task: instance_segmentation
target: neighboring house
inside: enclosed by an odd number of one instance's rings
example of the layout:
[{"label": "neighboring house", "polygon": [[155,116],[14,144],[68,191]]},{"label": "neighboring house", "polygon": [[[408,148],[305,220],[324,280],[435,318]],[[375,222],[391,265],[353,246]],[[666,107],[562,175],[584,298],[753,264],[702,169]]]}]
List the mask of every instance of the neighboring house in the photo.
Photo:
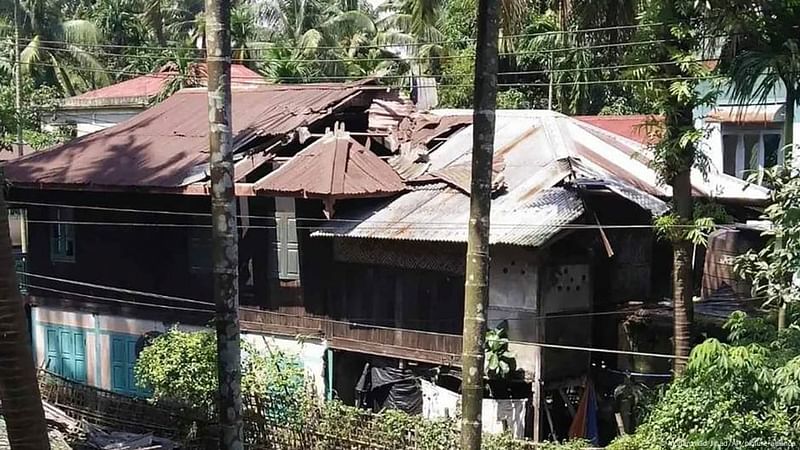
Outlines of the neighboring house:
[{"label": "neighboring house", "polygon": [[[364,83],[258,87],[233,92],[235,173],[240,222],[241,326],[247,338],[258,345],[276,344],[299,352],[319,391],[351,403],[379,405],[389,399],[372,394],[363,381],[367,366],[402,374],[404,382],[434,367],[457,381],[459,375],[472,132],[468,110],[422,114],[394,101],[396,94]],[[146,333],[159,332],[175,324],[201,326],[212,318],[209,179],[205,89],[185,89],[127,122],[6,164],[5,173],[11,185],[10,198],[27,213],[28,257],[27,284],[37,362],[63,375],[124,393],[140,393],[133,383],[132,369]],[[616,327],[605,328],[592,314],[631,300],[651,299],[657,279],[669,277],[657,264],[662,255],[647,224],[668,209],[669,188],[658,184],[641,143],[551,111],[499,111],[495,149],[491,238],[492,257],[489,323],[506,328],[524,375],[522,394],[533,401],[523,429],[536,436],[563,387],[578,385],[591,371],[591,353],[541,348],[534,343],[611,347],[618,341]],[[766,190],[725,175],[693,173],[694,193],[727,204],[759,205],[766,201]]]},{"label": "neighboring house", "polygon": [[[698,126],[706,130],[705,150],[713,165],[724,173],[744,179],[753,171],[763,167],[770,167],[784,162],[782,131],[785,117],[784,104],[785,93],[782,87],[771,92],[763,102],[753,100],[752,104],[746,105],[737,104],[730,96],[727,90],[723,90],[714,107],[703,111],[697,111],[695,115]],[[800,130],[800,123],[795,118],[794,130]]]},{"label": "neighboring house", "polygon": [[[64,99],[50,117],[46,118],[45,127],[52,128],[65,125],[74,126],[78,137],[115,125],[132,117],[148,108],[168,82],[176,76],[176,72],[165,70],[148,75],[144,75]],[[265,81],[258,73],[242,65],[232,64],[231,69],[232,85],[238,87],[255,87]],[[205,84],[205,65],[200,63],[201,83]]]}]

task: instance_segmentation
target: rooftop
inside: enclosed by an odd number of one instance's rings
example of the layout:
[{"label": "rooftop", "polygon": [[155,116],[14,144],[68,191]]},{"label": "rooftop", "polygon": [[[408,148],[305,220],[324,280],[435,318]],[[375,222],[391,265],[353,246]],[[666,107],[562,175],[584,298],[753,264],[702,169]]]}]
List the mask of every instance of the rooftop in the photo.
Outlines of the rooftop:
[{"label": "rooftop", "polygon": [[[498,189],[492,201],[490,243],[539,246],[561,230],[563,226],[578,219],[584,212],[580,194],[582,189],[606,189],[637,204],[657,216],[669,209],[665,201],[671,194],[670,187],[658,183],[656,174],[648,165],[648,156],[637,142],[611,135],[581,121],[550,111],[497,111],[494,158],[496,162],[495,181],[502,174],[503,188]],[[315,236],[328,236],[433,241],[466,242],[470,198],[464,188],[469,178],[458,182],[436,175],[471,162],[472,126],[467,126],[418,160],[424,161],[424,174],[406,180],[409,186],[420,180],[415,190],[378,206],[353,213],[344,221],[326,224],[316,232]],[[713,173],[706,180],[700,173],[693,173],[694,194],[747,203],[758,203],[767,200],[767,190],[723,174]],[[444,111],[444,115],[464,115],[472,112]]]},{"label": "rooftop", "polygon": [[[152,74],[144,75],[80,94],[66,99],[61,104],[62,108],[71,109],[103,107],[147,106],[152,98],[158,94],[169,80],[177,75],[175,71],[164,70]],[[263,78],[256,72],[242,65],[235,64],[231,66],[231,77],[232,85],[236,87],[254,87],[260,83],[264,83]],[[206,72],[205,64],[198,64],[202,84],[205,84]]]},{"label": "rooftop", "polygon": [[[12,184],[54,188],[181,188],[206,178],[208,171],[208,103],[206,89],[196,88],[182,90],[155,106],[118,125],[78,138],[61,145],[9,162],[5,167],[6,177]],[[261,86],[256,89],[233,90],[232,108],[234,147],[238,149],[264,138],[282,138],[295,132],[298,127],[310,126],[365,94],[370,95],[362,83],[326,84]]]}]

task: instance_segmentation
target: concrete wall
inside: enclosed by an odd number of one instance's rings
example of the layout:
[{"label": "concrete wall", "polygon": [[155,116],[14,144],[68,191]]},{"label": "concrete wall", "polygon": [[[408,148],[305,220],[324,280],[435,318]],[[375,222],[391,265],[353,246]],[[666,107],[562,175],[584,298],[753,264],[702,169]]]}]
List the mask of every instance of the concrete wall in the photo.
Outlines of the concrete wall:
[{"label": "concrete wall", "polygon": [[317,395],[323,399],[326,393],[326,373],[325,358],[328,347],[324,340],[308,339],[301,341],[290,338],[258,334],[242,333],[242,339],[254,346],[260,352],[267,354],[271,351],[279,350],[287,354],[297,355],[302,363],[308,378],[311,382]]},{"label": "concrete wall", "polygon": [[[43,367],[47,364],[45,331],[48,325],[62,328],[67,328],[82,331],[86,337],[86,361],[87,383],[96,386],[106,389],[111,389],[111,334],[123,334],[137,337],[149,332],[166,332],[173,324],[152,320],[146,320],[71,311],[47,307],[32,307],[32,327],[35,355],[35,359],[37,366]],[[183,325],[180,329],[191,330],[198,330],[203,328]]]},{"label": "concrete wall", "polygon": [[74,109],[57,111],[53,115],[42,127],[47,130],[54,130],[57,125],[73,124],[76,126],[77,136],[78,137],[104,129],[117,124],[131,118],[144,110],[144,107],[131,107],[129,108],[107,108],[85,109]]},{"label": "concrete wall", "polygon": [[[516,438],[524,438],[526,418],[526,407],[527,399],[484,399],[482,403],[482,428],[484,432],[496,434],[507,431]],[[425,380],[421,380],[423,403],[423,417],[431,419],[448,417],[453,418],[460,414],[461,406],[461,395]]]},{"label": "concrete wall", "polygon": [[[41,306],[32,308],[32,325],[35,359],[37,366],[43,367],[47,364],[45,327],[50,326],[82,331],[87,339],[85,351],[87,383],[106,389],[112,390],[111,370],[111,336],[120,334],[138,337],[150,332],[165,332],[175,326],[186,331],[199,331],[207,328],[197,326],[181,325],[165,322],[99,314],[93,314]],[[303,342],[290,338],[252,334],[242,334],[243,339],[255,346],[260,351],[267,352],[271,348],[299,356],[317,393],[322,396],[326,393],[324,359],[327,346],[323,340],[307,340]]]}]

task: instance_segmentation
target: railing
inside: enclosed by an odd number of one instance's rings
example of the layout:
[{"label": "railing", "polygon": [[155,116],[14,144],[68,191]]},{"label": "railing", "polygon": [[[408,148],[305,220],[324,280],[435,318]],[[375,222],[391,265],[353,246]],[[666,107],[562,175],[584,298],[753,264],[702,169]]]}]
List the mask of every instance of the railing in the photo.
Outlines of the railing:
[{"label": "railing", "polygon": [[328,318],[261,310],[250,308],[241,308],[241,325],[243,331],[281,334],[289,336],[308,335],[326,339],[331,347],[346,350],[379,354],[386,356],[410,359],[434,363],[458,365],[461,351],[461,336],[451,334],[350,322],[343,320],[335,320]]}]

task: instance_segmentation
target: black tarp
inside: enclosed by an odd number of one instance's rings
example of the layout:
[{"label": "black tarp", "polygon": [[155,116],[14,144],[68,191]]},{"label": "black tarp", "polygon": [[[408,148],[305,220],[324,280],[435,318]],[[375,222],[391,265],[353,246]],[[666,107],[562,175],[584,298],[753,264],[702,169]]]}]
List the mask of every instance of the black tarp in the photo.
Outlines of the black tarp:
[{"label": "black tarp", "polygon": [[420,382],[417,377],[411,370],[392,367],[385,367],[377,366],[367,363],[356,386],[356,394],[359,406],[377,412],[386,409],[396,409],[411,414],[422,414],[422,394]]}]

